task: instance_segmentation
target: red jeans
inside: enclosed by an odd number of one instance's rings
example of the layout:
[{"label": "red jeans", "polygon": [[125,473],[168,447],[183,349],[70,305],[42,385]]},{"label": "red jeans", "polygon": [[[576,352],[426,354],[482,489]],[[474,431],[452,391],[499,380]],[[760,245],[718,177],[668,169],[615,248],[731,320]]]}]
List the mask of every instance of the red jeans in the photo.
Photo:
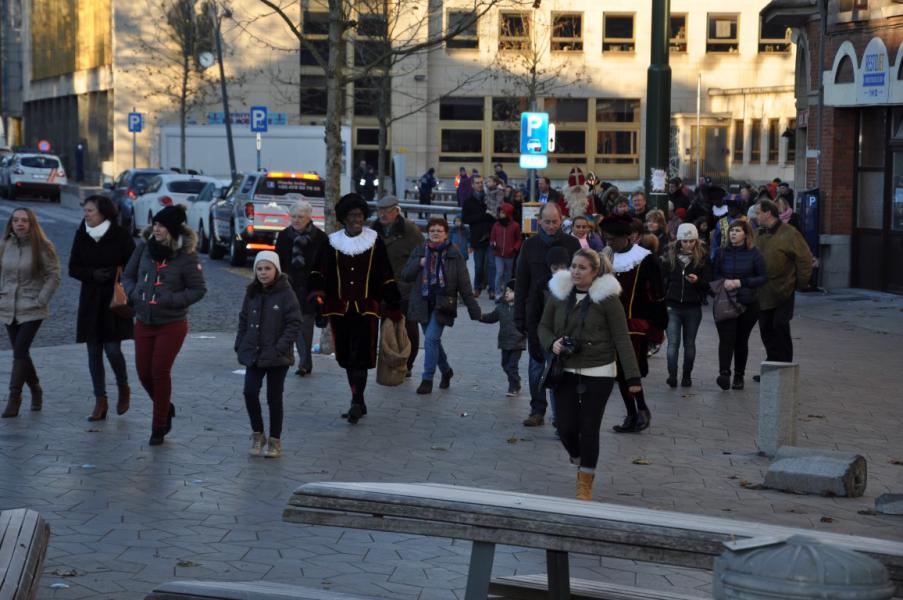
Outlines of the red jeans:
[{"label": "red jeans", "polygon": [[152,428],[160,428],[166,425],[170,408],[171,392],[171,368],[188,332],[188,324],[186,320],[160,325],[147,325],[136,320],[134,333],[136,368],[142,385],[154,402]]}]

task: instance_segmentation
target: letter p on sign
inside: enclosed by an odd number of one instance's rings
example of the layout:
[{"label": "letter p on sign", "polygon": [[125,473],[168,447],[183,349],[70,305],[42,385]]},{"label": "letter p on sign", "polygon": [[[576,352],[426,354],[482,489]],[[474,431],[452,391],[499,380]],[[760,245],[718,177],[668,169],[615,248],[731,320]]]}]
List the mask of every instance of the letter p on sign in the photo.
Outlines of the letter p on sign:
[{"label": "letter p on sign", "polygon": [[268,120],[267,107],[263,106],[252,106],[250,110],[250,124],[251,132],[262,133],[267,131],[268,125]]}]

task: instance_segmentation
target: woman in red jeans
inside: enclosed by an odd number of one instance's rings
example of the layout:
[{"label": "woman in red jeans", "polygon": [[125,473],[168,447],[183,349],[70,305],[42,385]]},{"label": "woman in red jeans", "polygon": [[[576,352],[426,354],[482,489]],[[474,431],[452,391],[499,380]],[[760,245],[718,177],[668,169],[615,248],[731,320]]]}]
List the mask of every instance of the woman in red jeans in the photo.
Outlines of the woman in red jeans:
[{"label": "woman in red jeans", "polygon": [[133,253],[122,276],[122,282],[135,310],[136,321],[134,334],[136,367],[142,385],[153,400],[152,432],[149,445],[160,445],[170,430],[175,411],[171,401],[171,368],[188,331],[187,315],[189,306],[201,300],[207,291],[196,251],[197,236],[186,224],[186,213],[183,206],[166,206],[153,217],[152,224],[140,234],[144,242]]}]

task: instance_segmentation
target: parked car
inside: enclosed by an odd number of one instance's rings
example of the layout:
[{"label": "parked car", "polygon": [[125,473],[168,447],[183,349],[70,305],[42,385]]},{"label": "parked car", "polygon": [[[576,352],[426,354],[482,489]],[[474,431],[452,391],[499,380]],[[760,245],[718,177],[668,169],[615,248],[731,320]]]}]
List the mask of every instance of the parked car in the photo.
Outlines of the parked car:
[{"label": "parked car", "polygon": [[274,250],[276,235],[290,223],[289,210],[296,201],[303,199],[310,201],[314,209],[313,216],[314,223],[322,228],[324,224],[325,186],[319,175],[304,173],[271,172],[267,173],[253,173],[241,175],[231,187],[225,197],[214,201],[210,218],[212,223],[209,253],[212,259],[222,258],[228,253],[232,266],[244,266],[248,257],[262,250]]},{"label": "parked car", "polygon": [[209,252],[210,240],[212,236],[210,215],[213,202],[226,196],[230,189],[230,182],[226,180],[220,180],[215,183],[207,183],[197,195],[188,197],[188,212],[187,217],[189,226],[194,228],[198,236],[198,248],[200,252],[205,253]]},{"label": "parked car", "polygon": [[207,176],[184,175],[177,173],[162,173],[150,179],[146,188],[133,202],[134,228],[139,231],[151,223],[154,215],[161,209],[166,206],[178,204],[188,207],[188,198],[199,194],[206,184],[218,182],[215,178]]},{"label": "parked car", "polygon": [[62,186],[67,185],[67,176],[59,158],[53,154],[35,153],[17,153],[6,159],[3,168],[4,195],[8,200],[12,200],[19,196],[27,194],[36,194],[48,197],[53,200],[59,200]]},{"label": "parked car", "polygon": [[118,219],[119,225],[135,234],[133,202],[146,189],[149,182],[154,176],[167,172],[161,169],[144,169],[129,169],[124,171],[111,183],[105,186],[111,193],[111,198],[119,213]]}]

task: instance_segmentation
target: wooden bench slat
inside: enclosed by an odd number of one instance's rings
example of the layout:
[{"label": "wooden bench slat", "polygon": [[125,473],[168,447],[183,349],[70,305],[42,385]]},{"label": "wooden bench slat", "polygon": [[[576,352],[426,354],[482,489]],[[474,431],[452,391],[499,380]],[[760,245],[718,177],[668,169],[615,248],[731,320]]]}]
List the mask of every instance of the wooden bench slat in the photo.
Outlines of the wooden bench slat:
[{"label": "wooden bench slat", "polygon": [[[570,582],[571,596],[572,600],[712,600],[712,595],[690,595],[681,593],[641,588],[610,583],[571,578]],[[506,600],[548,600],[548,585],[547,576],[543,574],[534,575],[506,576],[492,579],[489,593],[500,596]]]},{"label": "wooden bench slat", "polygon": [[34,600],[37,595],[44,560],[50,536],[49,526],[37,512],[27,509],[16,509],[0,512],[0,572],[2,576],[0,583],[0,600]]},{"label": "wooden bench slat", "polygon": [[332,591],[264,581],[252,582],[179,581],[173,581],[157,586],[144,600],[378,600],[375,598],[342,594]]}]

